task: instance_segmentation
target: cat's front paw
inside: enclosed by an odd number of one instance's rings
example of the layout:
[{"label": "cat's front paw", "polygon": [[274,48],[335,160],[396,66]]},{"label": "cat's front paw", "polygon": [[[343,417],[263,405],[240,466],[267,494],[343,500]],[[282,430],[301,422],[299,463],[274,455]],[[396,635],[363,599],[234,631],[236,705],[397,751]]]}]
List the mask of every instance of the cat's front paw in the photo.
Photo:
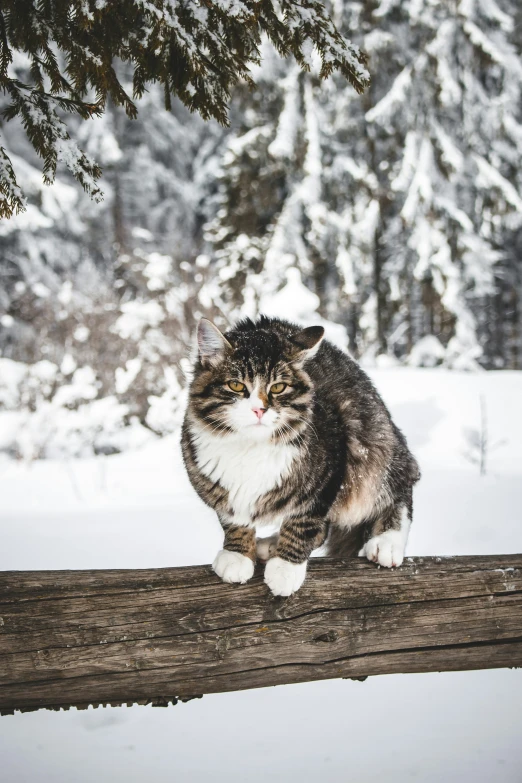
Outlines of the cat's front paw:
[{"label": "cat's front paw", "polygon": [[272,557],[267,563],[265,570],[264,580],[274,596],[288,596],[294,593],[300,588],[304,581],[306,575],[307,561],[300,564],[294,564],[284,560],[279,557]]},{"label": "cat's front paw", "polygon": [[240,553],[226,550],[221,550],[216,557],[212,565],[213,570],[224,582],[233,583],[245,583],[253,576],[254,570],[254,563],[251,559]]},{"label": "cat's front paw", "polygon": [[396,567],[401,565],[404,558],[405,548],[404,533],[400,530],[387,530],[380,534],[369,539],[359,553],[361,557],[365,556],[370,561],[385,567]]}]

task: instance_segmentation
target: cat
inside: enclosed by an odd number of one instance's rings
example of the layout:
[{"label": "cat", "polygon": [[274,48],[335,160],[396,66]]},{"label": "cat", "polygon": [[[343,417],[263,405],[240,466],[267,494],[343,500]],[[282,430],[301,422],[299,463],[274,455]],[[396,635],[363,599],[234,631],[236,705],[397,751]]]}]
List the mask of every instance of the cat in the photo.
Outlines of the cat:
[{"label": "cat", "polygon": [[[351,357],[325,339],[323,326],[302,327],[278,318],[260,316],[255,322],[247,318],[223,334],[211,321],[201,318],[197,331],[198,352],[182,432],[182,454],[191,484],[204,502],[216,511],[224,531],[224,544],[213,563],[214,572],[226,582],[244,583],[252,577],[256,558],[266,562],[264,580],[274,596],[290,596],[302,586],[311,552],[325,543],[330,556],[360,555],[384,567],[401,566],[412,517],[412,487],[420,477],[419,467],[369,377]],[[256,530],[267,524],[277,526],[277,535],[256,541]]]}]

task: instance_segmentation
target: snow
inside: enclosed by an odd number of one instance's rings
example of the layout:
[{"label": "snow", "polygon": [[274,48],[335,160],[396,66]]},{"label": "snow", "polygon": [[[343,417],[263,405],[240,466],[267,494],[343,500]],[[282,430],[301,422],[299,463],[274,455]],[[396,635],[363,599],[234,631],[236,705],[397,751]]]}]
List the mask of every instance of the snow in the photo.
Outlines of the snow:
[{"label": "snow", "polygon": [[153,430],[158,433],[163,435],[173,432],[179,427],[184,409],[186,397],[186,391],[182,391],[175,372],[172,367],[166,367],[164,373],[166,390],[161,396],[151,394],[148,398],[149,408],[146,418],[146,424]]},{"label": "snow", "polygon": [[[129,419],[130,409],[112,394],[98,399],[99,385],[95,371],[88,365],[78,368],[70,354],[65,354],[60,367],[45,359],[31,365],[0,358],[0,455],[8,454],[29,462],[35,459],[91,455],[95,453],[110,453],[136,447],[155,438],[154,433],[140,424],[134,416]],[[172,432],[175,425],[179,425],[183,397],[173,371],[166,368],[166,391],[162,397],[150,397],[151,406],[155,402],[155,425],[150,425],[155,432]],[[126,361],[126,369],[118,368],[115,384],[123,395],[132,384],[141,368],[141,360],[134,359]],[[166,419],[162,422],[157,422],[159,411]]]},{"label": "snow", "polygon": [[357,289],[354,277],[353,261],[351,255],[345,246],[341,245],[338,251],[336,259],[336,264],[342,276],[343,283],[342,290],[349,296],[356,294]]},{"label": "snow", "polygon": [[401,217],[410,224],[413,224],[417,211],[420,199],[424,202],[430,203],[432,196],[432,179],[430,175],[433,164],[433,150],[429,139],[424,137],[421,142],[418,154],[418,159],[414,175],[409,188],[407,197],[401,211]]},{"label": "snow", "polygon": [[302,186],[303,196],[307,203],[311,204],[315,204],[321,200],[321,176],[322,172],[321,149],[321,143],[317,107],[314,100],[311,84],[308,80],[305,85],[305,114],[306,128],[307,150],[304,162],[304,170],[305,176]]},{"label": "snow", "polygon": [[87,153],[97,160],[100,165],[104,167],[113,165],[119,162],[123,157],[123,153],[118,144],[112,125],[113,114],[109,113],[99,117],[93,116],[90,121],[82,126],[80,132],[79,136],[85,147]]},{"label": "snow", "polygon": [[83,344],[88,339],[90,334],[90,330],[86,326],[80,325],[75,329],[73,333],[74,339]]},{"label": "snow", "polygon": [[150,327],[155,327],[159,325],[164,318],[164,313],[160,304],[156,301],[151,300],[147,302],[131,301],[121,304],[122,315],[118,319],[114,325],[114,330],[122,339],[126,339],[130,338],[137,341],[141,338],[144,330]]},{"label": "snow", "polygon": [[[442,780],[487,783],[500,776],[504,783],[519,783],[522,755],[519,733],[522,720],[522,673],[519,669],[475,672],[372,677],[364,683],[336,680],[210,696],[163,710],[142,707],[20,714],[0,718],[0,751],[4,779],[10,783],[36,780],[75,783],[140,781],[147,777],[185,781],[228,781],[231,759],[248,771],[248,781],[312,781],[372,783],[414,781],[437,783]],[[0,460],[1,531],[0,569],[148,568],[212,562],[223,538],[215,515],[200,502],[184,475],[176,433],[120,455],[62,461],[51,459],[30,464]],[[494,554],[521,551],[520,509],[522,502],[522,421],[519,414],[522,385],[521,372],[462,373],[443,369],[392,368],[371,370],[372,376],[419,460],[424,474],[415,492],[415,515],[408,555]],[[469,430],[480,428],[480,396],[486,404],[490,449],[485,477],[467,455]]]},{"label": "snow", "polygon": [[128,359],[125,365],[125,369],[121,367],[117,368],[115,372],[115,389],[118,394],[124,394],[129,388],[141,370],[142,364],[140,358]]},{"label": "snow", "polygon": [[506,65],[504,53],[494,44],[492,40],[487,37],[471,20],[467,20],[464,24],[463,28],[468,35],[472,43],[479,48],[494,61],[501,65]]},{"label": "snow", "polygon": [[134,226],[131,233],[134,238],[143,240],[147,242],[154,240],[154,235],[148,230],[144,228],[138,226]]},{"label": "snow", "polygon": [[388,93],[370,110],[364,115],[368,123],[377,122],[386,123],[392,113],[396,110],[399,105],[403,104],[406,99],[408,91],[411,85],[411,66],[406,66],[395,79]]},{"label": "snow", "polygon": [[309,316],[310,312],[315,313],[320,303],[319,297],[304,286],[302,282],[300,271],[296,267],[292,267],[286,270],[287,281],[285,286],[276,294],[267,298],[267,300],[261,300],[261,311],[267,315],[272,316],[277,316],[281,313],[284,312],[289,320],[294,320],[298,321]]},{"label": "snow", "polygon": [[76,370],[77,366],[76,360],[74,358],[70,353],[66,353],[60,365],[60,369],[61,373],[65,376],[71,375]]},{"label": "snow", "polygon": [[96,381],[96,375],[91,367],[88,366],[77,369],[74,373],[70,384],[63,385],[57,391],[53,398],[54,404],[58,406],[70,405],[82,400],[91,400],[95,398],[98,393]]},{"label": "snow", "polygon": [[408,364],[412,366],[427,367],[434,367],[441,363],[445,355],[445,350],[439,339],[433,335],[428,335],[418,341],[410,353],[408,360]]},{"label": "snow", "polygon": [[464,163],[464,158],[461,152],[448,135],[444,131],[438,123],[434,123],[434,129],[442,152],[443,160],[457,172],[462,171]]},{"label": "snow", "polygon": [[26,376],[27,366],[19,362],[6,358],[0,358],[0,405],[8,409],[13,409],[20,403],[20,386]]},{"label": "snow", "polygon": [[311,291],[303,284],[300,271],[295,267],[291,267],[286,270],[286,284],[275,294],[266,296],[260,303],[260,311],[269,316],[279,317],[284,312],[287,319],[305,326],[316,325],[324,325],[326,337],[343,350],[347,348],[347,338],[346,329],[341,325],[325,320],[316,313],[320,303],[319,297]]},{"label": "snow", "polygon": [[147,285],[148,289],[152,291],[163,290],[167,287],[167,282],[172,269],[172,257],[154,252],[148,255],[146,267],[144,269],[143,273],[148,280]]},{"label": "snow", "polygon": [[512,184],[502,176],[500,172],[495,168],[485,159],[478,155],[473,155],[474,159],[477,165],[479,173],[477,180],[479,184],[486,188],[498,188],[507,202],[513,206],[519,213],[522,213],[522,199]]},{"label": "snow", "polygon": [[382,0],[379,6],[373,10],[372,15],[378,18],[387,14],[396,6],[400,3],[401,0]]},{"label": "snow", "polygon": [[279,117],[277,131],[275,138],[270,144],[268,148],[269,154],[276,158],[292,157],[294,150],[294,143],[299,121],[299,107],[298,103],[299,93],[299,77],[300,69],[296,66],[291,70],[287,76],[280,84],[284,89],[284,105]]},{"label": "snow", "polygon": [[498,22],[502,29],[510,33],[514,27],[514,20],[507,14],[502,11],[494,0],[479,0],[480,10],[485,16]]}]

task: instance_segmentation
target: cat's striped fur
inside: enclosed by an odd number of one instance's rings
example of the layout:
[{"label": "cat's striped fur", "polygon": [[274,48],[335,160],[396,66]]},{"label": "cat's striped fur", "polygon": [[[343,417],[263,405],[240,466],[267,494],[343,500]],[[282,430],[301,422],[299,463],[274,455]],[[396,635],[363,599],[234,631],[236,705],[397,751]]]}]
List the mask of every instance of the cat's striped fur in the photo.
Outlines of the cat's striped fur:
[{"label": "cat's striped fur", "polygon": [[[363,555],[385,566],[401,565],[412,514],[412,487],[419,477],[419,468],[371,381],[355,361],[324,339],[322,326],[305,329],[283,320],[261,316],[256,323],[246,318],[222,336],[214,325],[202,318],[198,330],[198,352],[182,435],[183,456],[190,480],[201,498],[216,511],[225,532],[224,547],[214,562],[214,569],[225,581],[245,582],[252,574],[258,548],[261,560],[268,560],[264,578],[275,595],[289,595],[301,586],[310,554],[327,540],[329,555]],[[256,530],[265,525],[277,525],[279,533],[256,544]]]}]

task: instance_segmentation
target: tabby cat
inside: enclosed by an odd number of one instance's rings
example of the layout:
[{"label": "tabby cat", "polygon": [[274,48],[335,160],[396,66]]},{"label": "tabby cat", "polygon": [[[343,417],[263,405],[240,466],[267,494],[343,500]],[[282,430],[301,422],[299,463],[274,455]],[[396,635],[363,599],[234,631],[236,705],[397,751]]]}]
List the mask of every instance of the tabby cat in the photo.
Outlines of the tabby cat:
[{"label": "tabby cat", "polygon": [[[209,320],[201,319],[197,330],[198,352],[182,434],[182,450],[190,481],[203,501],[216,511],[224,531],[224,544],[213,563],[213,570],[226,582],[244,583],[253,576],[256,558],[266,561],[264,579],[274,596],[289,596],[302,586],[311,552],[326,542],[328,555],[365,555],[370,561],[389,567],[402,565],[412,514],[412,486],[420,477],[418,466],[371,381],[356,362],[325,339],[322,326],[304,328],[280,319],[262,316],[255,322],[247,318],[223,335]],[[279,532],[274,537],[256,540],[256,530],[265,525],[276,525]]]}]

